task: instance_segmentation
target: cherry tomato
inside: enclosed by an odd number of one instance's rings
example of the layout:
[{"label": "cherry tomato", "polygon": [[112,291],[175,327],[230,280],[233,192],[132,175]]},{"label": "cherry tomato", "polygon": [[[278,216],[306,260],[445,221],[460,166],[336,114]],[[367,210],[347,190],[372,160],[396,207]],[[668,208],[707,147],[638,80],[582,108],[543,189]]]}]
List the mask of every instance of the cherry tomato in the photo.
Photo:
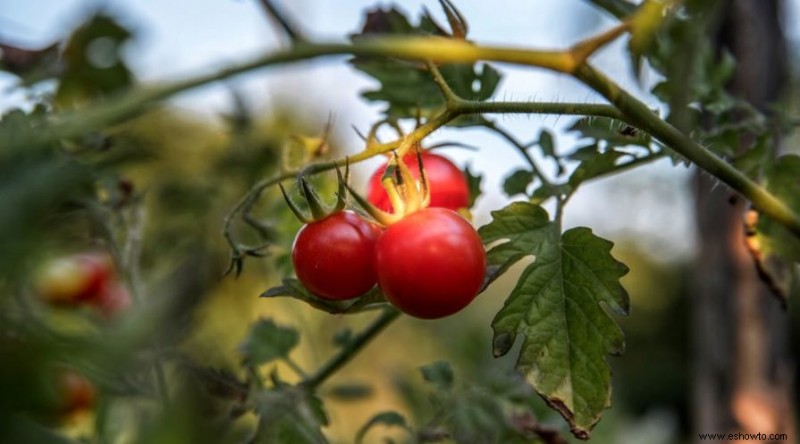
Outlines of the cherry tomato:
[{"label": "cherry tomato", "polygon": [[360,296],[376,284],[376,276],[374,260],[374,248],[381,231],[379,227],[365,220],[352,211],[342,211],[306,225],[298,232],[293,245],[292,258],[296,274],[301,283],[312,293],[322,298],[332,300],[343,300]]},{"label": "cherry tomato", "polygon": [[73,370],[69,369],[58,374],[57,385],[59,396],[59,410],[61,414],[68,415],[92,409],[95,403],[96,395],[96,391],[92,383],[87,380],[80,374]]},{"label": "cherry tomato", "polygon": [[96,306],[105,318],[112,318],[128,310],[132,304],[132,298],[127,288],[118,282],[112,282],[103,290],[97,299],[93,301]]},{"label": "cherry tomato", "polygon": [[47,264],[41,272],[36,283],[37,290],[44,300],[52,304],[73,305],[98,299],[114,276],[113,264],[111,259],[107,254],[99,252],[93,252],[64,257],[54,260]]},{"label": "cherry tomato", "polygon": [[451,315],[466,307],[477,295],[483,283],[486,265],[486,254],[480,238],[475,229],[463,217],[451,210],[440,208],[427,208],[410,214],[403,219],[389,226],[379,238],[376,247],[376,265],[378,272],[378,284],[388,300],[400,310],[412,316],[425,319],[434,319]]},{"label": "cherry tomato", "polygon": [[[440,207],[455,210],[469,206],[470,193],[467,181],[462,171],[447,158],[427,151],[423,151],[421,157],[430,189],[430,202],[429,207]],[[392,211],[392,206],[387,193],[382,184],[381,179],[386,169],[386,164],[372,175],[368,184],[367,198],[374,205],[384,211]],[[410,153],[404,157],[404,161],[415,178],[420,179],[420,171],[418,161],[415,153]]]}]

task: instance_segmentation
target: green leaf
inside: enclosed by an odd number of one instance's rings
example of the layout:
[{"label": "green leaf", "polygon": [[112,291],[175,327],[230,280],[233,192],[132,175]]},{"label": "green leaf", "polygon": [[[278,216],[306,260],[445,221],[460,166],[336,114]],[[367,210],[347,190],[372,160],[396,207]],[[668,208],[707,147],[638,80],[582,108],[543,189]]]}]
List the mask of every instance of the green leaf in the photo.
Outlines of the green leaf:
[{"label": "green leaf", "polygon": [[628,154],[611,150],[595,156],[582,162],[571,174],[568,182],[573,190],[584,181],[594,178],[613,171],[616,167],[616,163],[619,158]]},{"label": "green leaf", "polygon": [[553,135],[548,131],[542,128],[539,138],[538,143],[544,154],[551,157],[556,157],[554,139]]},{"label": "green leaf", "polygon": [[471,208],[474,204],[477,199],[482,194],[481,188],[481,184],[483,177],[482,175],[473,173],[470,169],[470,165],[467,165],[464,170],[464,174],[467,181],[469,192],[469,207]]},{"label": "green leaf", "polygon": [[510,197],[519,194],[526,194],[528,186],[533,182],[535,176],[532,171],[525,169],[517,169],[504,179],[503,188],[504,192]]},{"label": "green leaf", "polygon": [[454,379],[453,371],[449,363],[445,361],[437,361],[433,363],[419,368],[425,381],[435,384],[439,388],[445,390],[452,387]]},{"label": "green leaf", "polygon": [[584,117],[576,120],[567,130],[578,133],[582,138],[586,138],[605,141],[608,147],[625,146],[633,145],[638,146],[649,147],[651,140],[650,136],[624,123],[617,120],[605,117]]},{"label": "green leaf", "polygon": [[302,301],[319,310],[334,314],[355,313],[372,309],[385,304],[386,299],[377,287],[373,288],[363,295],[352,300],[344,301],[331,301],[319,298],[310,293],[297,279],[291,278],[284,278],[280,286],[272,287],[261,294],[260,297],[270,298],[281,297],[289,297]]},{"label": "green leaf", "polygon": [[123,45],[133,36],[130,32],[111,17],[101,14],[93,17],[75,31],[69,40],[63,53],[63,59],[65,67],[56,95],[56,103],[67,106],[76,106],[120,90],[131,85],[134,76],[123,61],[122,54]]},{"label": "green leaf", "polygon": [[[747,245],[759,271],[760,276],[772,291],[785,302],[796,277],[795,264],[800,263],[800,238],[794,235],[781,225],[765,214],[760,214],[753,230],[747,237]],[[785,155],[778,158],[773,165],[766,169],[766,188],[797,212],[800,212],[800,156],[792,155]]]},{"label": "green leaf", "polygon": [[[445,106],[444,99],[427,68],[423,64],[396,59],[368,57],[354,57],[350,61],[355,68],[369,75],[379,82],[379,88],[362,94],[367,100],[385,102],[387,106],[384,111],[389,118],[411,118],[421,115],[425,116]],[[499,83],[501,76],[499,72],[486,63],[478,64],[444,64],[439,66],[442,75],[455,93],[466,99],[483,101],[491,97]],[[435,35],[447,38],[447,33],[427,15],[423,15],[418,25],[412,25],[402,12],[394,8],[386,10],[378,9],[368,11],[365,24],[360,33],[350,37],[354,40],[365,39],[375,35],[418,35],[422,36]],[[458,126],[478,125],[481,120],[473,118],[462,118],[452,123]]]},{"label": "green leaf", "polygon": [[517,202],[492,213],[493,221],[478,230],[485,244],[495,244],[488,252],[488,264],[498,266],[503,273],[520,260],[528,257],[534,260],[523,269],[515,287],[493,320],[495,357],[508,353],[519,334],[524,336],[516,367],[540,395],[569,422],[573,433],[580,438],[588,438],[590,431],[599,420],[603,409],[610,407],[611,385],[611,372],[605,360],[606,353],[621,354],[624,349],[624,338],[621,330],[606,310],[623,315],[629,312],[628,296],[618,280],[628,272],[627,267],[613,258],[610,253],[613,244],[592,234],[590,229],[582,227],[571,229],[561,234],[559,225],[550,221],[547,212],[539,206],[523,202]]},{"label": "green leaf", "polygon": [[328,442],[320,428],[328,423],[327,415],[320,399],[310,394],[304,389],[297,387],[286,386],[259,393],[255,402],[255,409],[259,416],[258,430],[254,442],[266,444],[277,443],[320,444]]},{"label": "green leaf", "polygon": [[374,426],[379,425],[400,427],[409,431],[411,430],[404,417],[399,413],[392,411],[388,411],[386,412],[378,413],[369,420],[358,432],[355,439],[355,443],[361,443],[366,435]]},{"label": "green leaf", "polygon": [[299,333],[293,328],[279,326],[269,319],[261,319],[251,327],[249,335],[240,347],[240,349],[244,356],[244,360],[248,365],[257,366],[278,359],[287,357],[289,353],[299,342]]}]

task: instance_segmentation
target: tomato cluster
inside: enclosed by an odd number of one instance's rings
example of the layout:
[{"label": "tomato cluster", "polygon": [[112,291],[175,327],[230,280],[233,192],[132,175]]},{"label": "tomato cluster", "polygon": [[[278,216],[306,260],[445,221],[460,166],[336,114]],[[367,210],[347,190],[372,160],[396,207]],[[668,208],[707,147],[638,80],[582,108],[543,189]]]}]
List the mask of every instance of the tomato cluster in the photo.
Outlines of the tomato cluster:
[{"label": "tomato cluster", "polygon": [[36,282],[36,289],[41,298],[49,304],[61,306],[79,306],[86,305],[97,308],[104,316],[111,317],[127,309],[131,304],[131,297],[127,290],[117,279],[112,259],[106,254],[101,252],[88,252],[58,258],[50,261],[41,269]]},{"label": "tomato cluster", "polygon": [[[298,279],[311,292],[322,299],[343,300],[362,295],[376,284],[391,303],[406,314],[425,319],[441,318],[456,313],[468,305],[480,291],[485,274],[486,256],[480,237],[470,223],[455,211],[469,205],[469,193],[466,179],[461,171],[446,158],[432,153],[422,153],[421,158],[430,193],[430,206],[413,212],[383,228],[350,211],[338,212],[307,224],[298,232],[293,246],[292,259]],[[391,210],[392,205],[380,182],[387,167],[383,165],[369,180],[368,199],[371,204],[384,210]],[[420,180],[421,174],[415,155],[404,159],[415,179]]]}]

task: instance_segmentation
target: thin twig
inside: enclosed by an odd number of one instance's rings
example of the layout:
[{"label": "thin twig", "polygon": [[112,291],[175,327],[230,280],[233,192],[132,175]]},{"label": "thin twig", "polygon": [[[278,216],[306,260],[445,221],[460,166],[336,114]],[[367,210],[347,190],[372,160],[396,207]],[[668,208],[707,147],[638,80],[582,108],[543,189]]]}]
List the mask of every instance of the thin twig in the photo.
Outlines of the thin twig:
[{"label": "thin twig", "polygon": [[352,359],[360,350],[400,315],[400,312],[392,308],[386,308],[378,318],[362,331],[355,336],[335,355],[318,370],[315,374],[303,381],[302,385],[310,390],[312,390],[319,386],[333,374]]},{"label": "thin twig", "polygon": [[297,43],[306,42],[307,40],[297,26],[282,13],[274,4],[271,0],[260,0],[260,3],[269,16],[280,25],[282,29],[288,36],[293,43]]}]

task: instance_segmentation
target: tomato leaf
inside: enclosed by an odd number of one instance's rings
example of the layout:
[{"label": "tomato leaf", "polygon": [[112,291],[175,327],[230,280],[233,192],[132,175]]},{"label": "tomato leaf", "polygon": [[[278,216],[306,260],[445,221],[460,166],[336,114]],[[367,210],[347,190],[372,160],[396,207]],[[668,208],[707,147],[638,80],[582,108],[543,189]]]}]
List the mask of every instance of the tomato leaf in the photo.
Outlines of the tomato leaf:
[{"label": "tomato leaf", "polygon": [[321,426],[328,424],[328,418],[321,400],[300,387],[285,386],[259,393],[255,402],[256,411],[259,415],[258,431],[255,435],[255,443],[266,443],[284,442],[306,444],[328,443],[321,431]]},{"label": "tomato leaf", "polygon": [[507,196],[512,197],[518,194],[527,194],[527,189],[534,179],[534,175],[532,171],[525,169],[516,170],[506,177],[503,183],[503,189]]},{"label": "tomato leaf", "polygon": [[[756,222],[746,238],[747,246],[756,264],[759,274],[774,294],[780,298],[785,303],[796,276],[795,264],[800,262],[800,240],[781,225],[765,214],[759,214]],[[766,171],[766,188],[796,211],[800,212],[800,156],[794,155],[785,155],[778,158]]]},{"label": "tomato leaf", "polygon": [[629,269],[610,255],[612,243],[596,236],[586,227],[573,228],[561,234],[559,224],[550,221],[547,212],[539,206],[524,202],[517,202],[492,213],[492,222],[478,230],[485,244],[496,244],[487,252],[490,265],[499,265],[502,273],[524,258],[532,256],[535,260],[524,268],[516,285],[493,321],[494,337],[494,356],[501,356],[509,352],[518,334],[523,336],[522,348],[516,366],[538,393],[568,421],[575,437],[586,438],[600,418],[602,410],[610,406],[611,386],[611,371],[605,359],[606,353],[621,354],[624,349],[624,337],[622,331],[606,310],[622,315],[629,312],[628,295],[618,281]]},{"label": "tomato leaf", "polygon": [[[397,59],[369,57],[353,57],[350,62],[354,67],[372,77],[379,82],[379,88],[361,93],[368,101],[386,102],[385,115],[394,118],[413,118],[419,115],[426,116],[445,105],[444,99],[427,68],[422,64]],[[499,72],[486,63],[478,64],[444,64],[439,66],[440,71],[454,92],[463,98],[482,101],[490,98],[498,86],[501,76]],[[412,25],[402,12],[395,8],[385,9],[376,9],[368,11],[364,25],[360,33],[350,36],[354,40],[365,39],[375,35],[409,35],[451,37],[427,15],[423,15],[418,25]],[[451,123],[457,126],[479,125],[479,118],[460,118]]]},{"label": "tomato leaf", "polygon": [[248,336],[239,348],[244,356],[244,360],[248,365],[257,366],[281,358],[287,357],[289,353],[299,342],[299,333],[293,328],[280,326],[269,319],[261,319],[252,326]]},{"label": "tomato leaf", "polygon": [[71,106],[81,105],[91,100],[120,90],[131,85],[133,81],[133,75],[123,60],[123,46],[132,36],[131,32],[111,17],[100,14],[93,17],[75,31],[68,41],[62,56],[65,67],[56,95],[56,102],[62,105]]},{"label": "tomato leaf", "polygon": [[473,207],[475,202],[482,192],[481,189],[481,183],[483,179],[482,175],[473,173],[470,169],[468,164],[464,170],[464,174],[467,180],[468,187],[469,191],[469,208]]}]

